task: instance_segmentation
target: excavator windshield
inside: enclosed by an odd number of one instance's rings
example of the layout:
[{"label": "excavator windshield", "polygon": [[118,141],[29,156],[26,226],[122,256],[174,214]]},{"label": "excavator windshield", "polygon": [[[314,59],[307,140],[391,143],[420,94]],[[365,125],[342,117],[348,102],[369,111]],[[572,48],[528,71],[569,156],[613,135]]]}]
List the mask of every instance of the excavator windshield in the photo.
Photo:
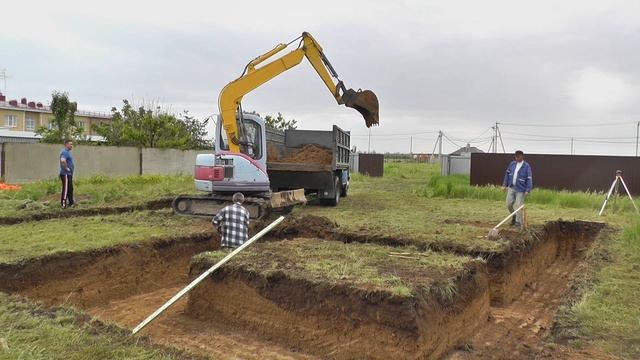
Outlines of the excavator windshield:
[{"label": "excavator windshield", "polygon": [[[245,141],[240,144],[241,152],[255,159],[260,159],[262,156],[262,150],[260,145],[262,140],[260,125],[251,119],[244,119],[241,123],[244,129],[244,135]],[[227,135],[225,131],[221,129],[220,133],[219,148],[220,150],[229,151],[229,144]]]}]

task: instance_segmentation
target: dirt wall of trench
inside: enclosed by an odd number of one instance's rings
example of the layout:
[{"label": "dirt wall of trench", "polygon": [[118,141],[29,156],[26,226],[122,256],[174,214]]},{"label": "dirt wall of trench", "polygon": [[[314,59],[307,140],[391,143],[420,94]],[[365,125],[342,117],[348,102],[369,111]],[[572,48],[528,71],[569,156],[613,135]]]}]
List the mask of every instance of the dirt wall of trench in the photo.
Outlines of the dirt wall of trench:
[{"label": "dirt wall of trench", "polygon": [[488,265],[491,293],[491,303],[495,306],[501,306],[508,305],[521,294],[525,286],[559,258],[571,258],[580,257],[605,225],[601,223],[578,221],[572,222],[560,220],[546,223],[541,229],[534,229],[530,234],[514,233],[509,237],[517,237],[528,236],[528,240],[513,241],[516,245],[501,254],[492,255],[488,257]]},{"label": "dirt wall of trench", "polygon": [[211,234],[204,233],[175,239],[163,239],[148,243],[119,246],[95,251],[55,255],[31,260],[24,263],[12,265],[0,264],[0,291],[11,293],[19,293],[30,298],[38,299],[50,305],[68,303],[85,308],[117,299],[154,290],[170,284],[183,283],[186,279],[191,257],[198,253],[213,249],[215,244],[211,239]]},{"label": "dirt wall of trench", "polygon": [[[433,292],[429,294],[421,293],[410,298],[396,298],[385,293],[369,293],[353,288],[312,283],[279,275],[264,277],[239,271],[223,271],[207,279],[189,294],[187,314],[198,319],[225,323],[229,326],[258,334],[262,337],[313,354],[328,358],[344,359],[357,358],[436,358],[473,333],[478,326],[486,321],[489,307],[488,281],[484,264],[477,262],[465,275],[455,281],[458,291],[452,300],[444,301]],[[200,265],[194,265],[190,275],[195,276],[205,269]]]}]

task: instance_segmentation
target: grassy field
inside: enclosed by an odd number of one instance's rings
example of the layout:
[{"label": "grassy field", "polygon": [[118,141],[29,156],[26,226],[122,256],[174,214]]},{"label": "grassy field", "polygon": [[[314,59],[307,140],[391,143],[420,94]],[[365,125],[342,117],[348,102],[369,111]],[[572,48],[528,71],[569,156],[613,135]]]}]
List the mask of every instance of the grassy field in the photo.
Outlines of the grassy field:
[{"label": "grassy field", "polygon": [[640,220],[635,219],[610,241],[606,249],[611,258],[593,279],[591,285],[583,296],[568,312],[572,317],[568,320],[573,322],[573,326],[577,326],[577,335],[580,340],[591,342],[613,354],[624,354],[631,358],[640,358]]},{"label": "grassy field", "polygon": [[[110,178],[102,176],[95,176],[87,178],[81,178],[74,181],[74,193],[78,208],[137,205],[156,199],[171,197],[176,195],[195,192],[192,176],[174,176],[146,175],[144,176],[132,176],[116,178]],[[63,211],[60,207],[60,181],[57,179],[45,180],[23,185],[20,191],[0,191],[0,217],[14,217],[46,212],[47,213]]]},{"label": "grassy field", "polygon": [[[429,243],[454,243],[464,249],[498,251],[505,245],[483,237],[489,229],[508,214],[504,203],[505,193],[498,187],[478,187],[468,185],[468,176],[440,177],[438,166],[406,163],[385,164],[385,177],[377,178],[358,175],[353,176],[349,195],[335,208],[311,206],[296,209],[294,213],[326,216],[348,230],[413,239]],[[604,216],[597,216],[605,194],[556,191],[535,188],[527,201],[529,221],[533,225],[556,219],[606,221],[617,231],[603,244],[610,259],[599,263],[598,268],[589,280],[583,296],[568,310],[569,317],[562,320],[576,329],[575,346],[587,343],[615,355],[622,354],[629,358],[640,358],[640,221],[627,199],[619,199],[605,210]]]},{"label": "grassy field", "polygon": [[24,223],[0,227],[0,263],[17,263],[26,259],[58,253],[83,251],[108,247],[120,244],[134,243],[166,237],[172,237],[212,231],[211,225],[205,220],[173,216],[169,210],[162,211],[140,211],[118,215],[87,217],[81,217],[51,220],[34,223]]},{"label": "grassy field", "polygon": [[[350,231],[408,239],[421,243],[436,245],[451,245],[466,251],[501,251],[507,244],[486,238],[488,231],[508,214],[504,201],[505,194],[499,189],[491,189],[496,198],[446,198],[438,195],[432,186],[434,178],[439,178],[437,166],[422,164],[412,164],[393,163],[385,165],[385,177],[377,178],[353,175],[349,196],[343,199],[337,208],[312,206],[295,209],[295,213],[325,216],[337,222],[341,227]],[[580,208],[568,210],[557,204],[548,204],[528,203],[528,215],[530,224],[541,224],[546,221],[562,218],[568,220],[577,219],[602,221],[594,208]],[[467,186],[473,190],[483,191],[475,187]],[[627,211],[618,211],[613,217]]]},{"label": "grassy field", "polygon": [[[455,295],[454,279],[468,268],[471,258],[444,253],[422,252],[410,247],[401,249],[370,244],[345,244],[340,242],[311,239],[296,239],[292,241],[282,241],[262,243],[249,248],[234,258],[232,267],[241,267],[247,272],[267,275],[273,272],[283,272],[288,278],[305,280],[314,283],[347,285],[368,291],[384,291],[400,297],[411,297],[418,291],[434,291],[448,299]],[[201,262],[207,265],[213,265],[228,253],[223,250],[204,253],[194,258],[194,262]]]},{"label": "grassy field", "polygon": [[147,342],[132,338],[124,330],[114,327],[105,326],[92,321],[86,316],[80,315],[71,309],[65,308],[48,309],[16,297],[8,297],[0,292],[0,359],[47,360],[51,359],[70,360],[101,359],[182,359],[193,358],[176,352],[152,347]]},{"label": "grassy field", "polygon": [[[440,177],[438,168],[432,165],[392,163],[385,166],[385,176],[379,179],[353,174],[349,196],[342,199],[338,207],[309,206],[296,208],[293,215],[311,214],[328,217],[348,231],[408,239],[429,244],[454,244],[462,249],[492,251],[499,251],[506,245],[498,241],[490,241],[485,236],[490,228],[507,215],[503,194],[498,187],[470,187],[465,177]],[[575,329],[575,345],[588,344],[615,354],[624,354],[630,358],[640,358],[640,232],[640,221],[626,200],[620,200],[601,217],[596,216],[604,198],[603,194],[569,193],[535,189],[527,200],[530,223],[535,225],[560,218],[606,221],[618,230],[601,244],[606,255],[593,270],[582,295],[567,311],[566,321]],[[189,231],[211,231],[207,222],[173,217],[167,212],[136,212],[131,214],[55,220],[0,227],[0,262],[11,263],[58,252],[87,250],[116,244],[138,242],[149,238],[185,234],[185,228]],[[411,287],[401,280],[377,273],[375,262],[382,261],[376,252],[386,248],[369,245],[350,252],[345,244],[338,250],[323,242],[323,247],[290,249],[301,253],[289,254],[310,259],[298,264],[309,278],[319,276],[338,282],[347,280],[371,286],[383,286],[398,294],[405,294]],[[129,204],[173,194],[192,192],[193,186],[189,177],[164,177],[109,179],[96,177],[78,182],[78,194],[87,196],[79,206],[111,206],[115,204]],[[38,206],[57,211],[57,181],[30,184],[18,192],[0,192],[0,216],[41,211]],[[445,268],[454,269],[467,259],[437,254],[420,261],[441,261]],[[39,203],[32,208],[16,209],[23,201]],[[368,253],[373,262],[357,261],[360,253]],[[17,348],[29,347],[28,340],[18,340]],[[4,307],[8,313],[0,316],[10,316],[16,309]],[[277,260],[275,256],[273,266],[279,266]],[[313,258],[314,253],[324,254]],[[7,336],[1,331],[0,338]]]}]

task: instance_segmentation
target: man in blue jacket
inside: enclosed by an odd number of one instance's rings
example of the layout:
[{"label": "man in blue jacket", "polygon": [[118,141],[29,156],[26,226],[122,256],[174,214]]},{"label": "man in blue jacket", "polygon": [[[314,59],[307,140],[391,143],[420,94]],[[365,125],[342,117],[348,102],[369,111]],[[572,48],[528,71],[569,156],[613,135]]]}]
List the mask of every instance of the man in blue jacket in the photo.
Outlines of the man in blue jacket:
[{"label": "man in blue jacket", "polygon": [[71,151],[73,147],[73,141],[68,139],[64,143],[64,147],[61,151],[59,157],[60,171],[59,175],[62,183],[61,200],[61,205],[62,209],[74,206],[73,185],[74,163]]},{"label": "man in blue jacket", "polygon": [[[524,161],[524,153],[519,150],[515,152],[515,160],[510,163],[506,171],[503,182],[503,189],[507,190],[506,204],[510,213],[519,207],[524,203],[525,199],[530,192],[533,186],[532,179],[532,173],[530,165]],[[512,219],[512,225],[519,226],[523,226],[523,221],[522,217],[523,211],[519,211]]]}]

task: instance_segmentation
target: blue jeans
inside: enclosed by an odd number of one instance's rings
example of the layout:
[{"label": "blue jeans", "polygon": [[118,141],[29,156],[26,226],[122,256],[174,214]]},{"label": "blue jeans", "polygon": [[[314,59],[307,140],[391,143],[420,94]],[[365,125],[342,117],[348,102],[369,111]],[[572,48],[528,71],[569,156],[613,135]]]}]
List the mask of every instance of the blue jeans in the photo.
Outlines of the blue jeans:
[{"label": "blue jeans", "polygon": [[[506,200],[506,204],[509,211],[511,213],[523,204],[524,204],[525,197],[524,192],[518,192],[513,188],[509,186],[507,193]],[[521,226],[523,225],[523,210],[521,210],[516,213],[516,225]]]}]

